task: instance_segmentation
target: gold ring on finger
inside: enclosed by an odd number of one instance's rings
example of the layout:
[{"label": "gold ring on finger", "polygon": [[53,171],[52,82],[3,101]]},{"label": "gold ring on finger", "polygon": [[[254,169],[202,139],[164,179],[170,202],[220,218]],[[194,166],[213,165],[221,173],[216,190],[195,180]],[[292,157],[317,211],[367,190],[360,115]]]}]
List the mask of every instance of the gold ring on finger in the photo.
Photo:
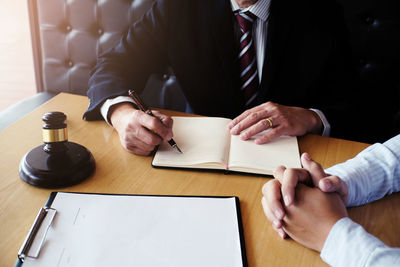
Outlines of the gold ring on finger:
[{"label": "gold ring on finger", "polygon": [[265,119],[269,124],[270,128],[273,128],[273,124],[271,118],[267,118]]}]

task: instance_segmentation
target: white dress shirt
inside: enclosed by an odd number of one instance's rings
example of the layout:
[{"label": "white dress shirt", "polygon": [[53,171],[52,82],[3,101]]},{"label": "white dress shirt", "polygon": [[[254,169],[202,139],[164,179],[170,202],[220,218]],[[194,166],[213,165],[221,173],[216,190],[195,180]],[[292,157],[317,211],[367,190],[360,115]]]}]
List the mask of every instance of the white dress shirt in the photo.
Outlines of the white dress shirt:
[{"label": "white dress shirt", "polygon": [[[264,62],[265,54],[265,49],[267,41],[268,20],[270,12],[270,6],[271,0],[259,0],[254,4],[246,8],[242,8],[237,4],[236,0],[231,0],[232,11],[235,12],[239,10],[239,12],[244,12],[249,11],[254,14],[257,18],[253,27],[253,38],[255,46],[257,62],[257,69],[260,83],[262,78],[262,70]],[[129,102],[133,103],[132,99],[128,97],[124,96],[120,96],[113,99],[109,99],[104,102],[100,110],[102,115],[106,122],[110,124],[109,119],[109,114],[108,114],[110,107],[116,104],[124,102]],[[331,127],[323,112],[317,109],[309,109],[316,113],[320,118],[322,122],[324,127],[322,135],[325,136],[329,136]]]},{"label": "white dress shirt", "polygon": [[[326,172],[339,177],[347,183],[349,191],[349,198],[347,206],[358,206],[381,198],[388,194],[400,191],[400,134],[382,144],[374,144],[363,151],[354,158],[342,163],[327,169]],[[354,222],[349,218],[343,218],[334,225],[329,234],[321,252],[321,258],[330,265],[335,266],[400,266],[400,248],[390,248],[378,239],[367,232],[358,224]],[[400,231],[392,234],[399,235]]]}]

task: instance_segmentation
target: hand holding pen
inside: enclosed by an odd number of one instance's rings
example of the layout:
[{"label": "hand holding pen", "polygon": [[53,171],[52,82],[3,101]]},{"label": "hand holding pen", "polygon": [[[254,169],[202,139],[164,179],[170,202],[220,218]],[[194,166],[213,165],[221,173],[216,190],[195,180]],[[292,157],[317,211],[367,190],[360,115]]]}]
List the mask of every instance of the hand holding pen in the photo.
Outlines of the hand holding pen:
[{"label": "hand holding pen", "polygon": [[[141,99],[136,93],[134,90],[129,90],[128,93],[140,110],[153,117],[156,117],[153,113],[150,108],[145,105],[145,104]],[[183,153],[181,150],[172,138],[171,138],[168,142],[170,146],[176,150],[181,153]]]}]

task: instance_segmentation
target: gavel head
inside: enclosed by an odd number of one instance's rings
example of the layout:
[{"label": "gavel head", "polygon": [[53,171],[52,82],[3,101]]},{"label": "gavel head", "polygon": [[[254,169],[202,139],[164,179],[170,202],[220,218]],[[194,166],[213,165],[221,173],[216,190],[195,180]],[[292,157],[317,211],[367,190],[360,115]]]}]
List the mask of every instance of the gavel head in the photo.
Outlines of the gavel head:
[{"label": "gavel head", "polygon": [[90,151],[81,145],[68,141],[67,124],[65,123],[67,116],[61,112],[48,112],[42,118],[44,124],[42,129],[43,139],[43,144],[33,149],[26,154],[21,161],[19,171],[21,179],[30,184],[36,186],[50,188],[54,188],[70,186],[78,183],[89,177],[95,171],[95,162],[93,156]]},{"label": "gavel head", "polygon": [[67,124],[65,123],[66,119],[66,115],[61,112],[50,112],[45,114],[42,118],[44,124],[42,130],[44,146],[44,151],[51,153],[63,152],[67,149],[66,144],[68,140]]}]

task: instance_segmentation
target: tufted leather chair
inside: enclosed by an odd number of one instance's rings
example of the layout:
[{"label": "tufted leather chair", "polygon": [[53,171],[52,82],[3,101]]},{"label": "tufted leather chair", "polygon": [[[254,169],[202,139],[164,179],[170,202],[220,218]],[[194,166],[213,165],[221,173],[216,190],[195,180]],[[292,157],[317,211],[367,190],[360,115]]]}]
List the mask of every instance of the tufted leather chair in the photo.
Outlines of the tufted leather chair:
[{"label": "tufted leather chair", "polygon": [[[94,67],[98,56],[108,49],[116,45],[129,26],[141,17],[151,6],[154,0],[27,0],[29,12],[36,84],[38,94],[31,98],[25,100],[17,106],[11,108],[0,114],[1,118],[0,130],[34,108],[43,103],[60,92],[66,92],[74,94],[86,95],[90,70]],[[171,70],[167,69],[153,74],[149,79],[142,95],[145,101],[151,106],[191,112],[177,82]]]},{"label": "tufted leather chair", "polygon": [[[76,94],[86,95],[90,70],[95,66],[97,57],[110,48],[116,45],[129,26],[141,17],[151,6],[154,0],[104,0],[100,1],[90,0],[75,0],[71,1],[61,0],[28,0],[31,17],[31,28],[33,43],[37,88],[39,92],[43,91],[52,93],[65,92]],[[166,105],[163,97],[172,90],[171,86],[176,82],[166,70],[150,76],[149,83],[145,91],[144,96],[150,105],[160,107],[166,107],[174,109],[183,109],[185,107]]]}]

